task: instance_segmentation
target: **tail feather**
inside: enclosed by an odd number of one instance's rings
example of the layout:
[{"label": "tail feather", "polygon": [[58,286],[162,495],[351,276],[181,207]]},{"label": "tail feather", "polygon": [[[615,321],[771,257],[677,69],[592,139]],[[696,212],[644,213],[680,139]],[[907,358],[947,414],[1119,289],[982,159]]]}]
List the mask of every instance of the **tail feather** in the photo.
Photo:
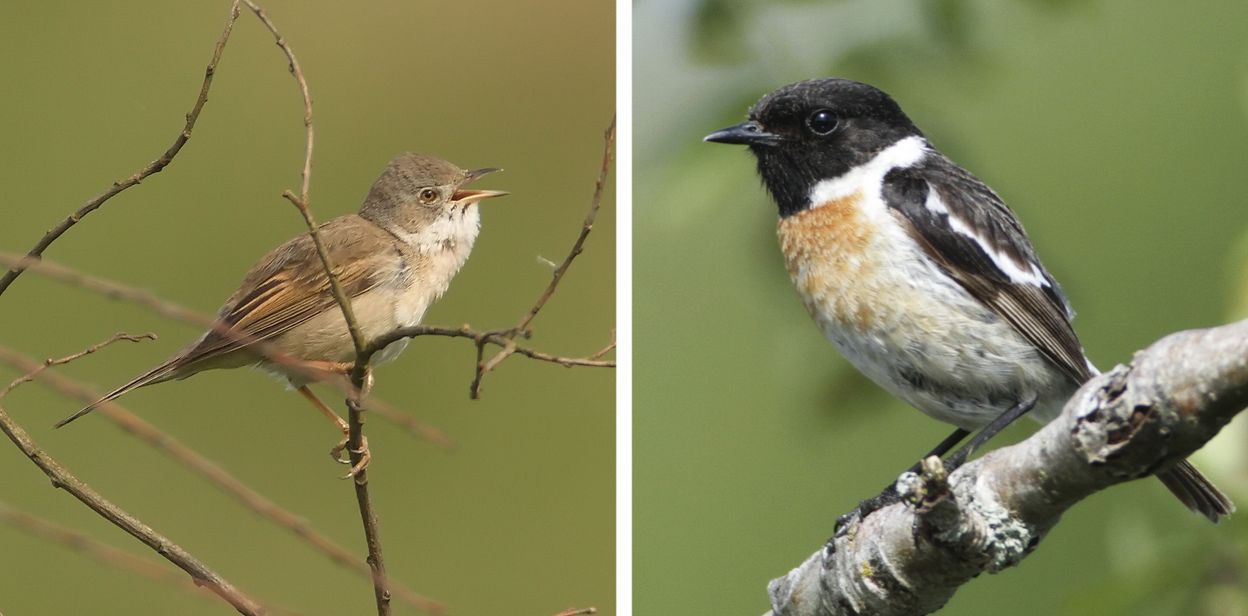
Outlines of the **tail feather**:
[{"label": "tail feather", "polygon": [[1231,500],[1215,486],[1197,469],[1188,460],[1183,460],[1170,469],[1157,473],[1158,479],[1190,510],[1200,514],[1215,523],[1228,516],[1236,510]]},{"label": "tail feather", "polygon": [[111,401],[135,389],[148,385],[164,381],[173,378],[180,357],[175,357],[122,385],[68,417],[54,424],[54,428],[60,428],[84,416],[105,402]]}]

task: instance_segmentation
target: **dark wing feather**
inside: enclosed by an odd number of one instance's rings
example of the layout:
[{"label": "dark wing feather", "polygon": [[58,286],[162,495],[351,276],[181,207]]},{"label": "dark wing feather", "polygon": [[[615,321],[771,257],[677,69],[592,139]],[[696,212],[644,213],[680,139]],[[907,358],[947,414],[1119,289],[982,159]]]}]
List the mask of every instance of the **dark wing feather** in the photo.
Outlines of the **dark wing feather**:
[{"label": "dark wing feather", "polygon": [[[1061,289],[1040,263],[1015,216],[992,190],[968,172],[942,157],[931,156],[924,166],[894,170],[885,176],[883,192],[885,202],[907,225],[910,233],[935,261],[973,296],[993,309],[1076,383],[1082,383],[1093,375],[1070,321],[1073,313]],[[1039,274],[1026,279],[1019,276],[1011,277],[1000,262],[1007,259],[1021,271]],[[928,207],[928,198],[934,194],[943,207]],[[956,217],[957,227],[951,223],[950,217]]]}]

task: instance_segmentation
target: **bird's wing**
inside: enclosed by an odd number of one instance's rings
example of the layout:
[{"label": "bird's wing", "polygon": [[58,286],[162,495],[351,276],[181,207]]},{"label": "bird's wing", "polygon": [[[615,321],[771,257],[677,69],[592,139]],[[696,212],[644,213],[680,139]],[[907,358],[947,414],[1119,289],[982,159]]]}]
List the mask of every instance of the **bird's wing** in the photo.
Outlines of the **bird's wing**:
[{"label": "bird's wing", "polygon": [[[56,424],[58,428],[83,416],[103,402],[114,399],[136,388],[177,377],[190,365],[243,348],[254,342],[279,335],[305,322],[323,311],[338,308],[329,288],[328,279],[310,237],[302,234],[273,250],[248,273],[240,287],[218,312],[218,324],[228,328],[226,334],[212,329],[195,344]],[[374,225],[343,217],[327,222],[318,229],[342,288],[349,297],[358,297],[384,280],[378,273],[377,263],[388,256],[394,238]],[[387,250],[377,251],[378,245],[387,246]]]},{"label": "bird's wing", "polygon": [[[228,328],[228,334],[212,330],[177,362],[183,366],[242,348],[253,342],[281,335],[325,311],[338,309],[312,238],[305,234],[288,241],[271,252],[247,274],[238,290],[218,312],[218,323]],[[361,241],[365,239],[381,239],[388,248],[393,238],[368,223],[361,225],[359,219],[350,222],[344,217],[325,223],[318,230],[342,289],[348,297],[355,298],[377,286],[382,280],[373,266],[378,254],[367,246],[377,247],[375,243]]]},{"label": "bird's wing", "polygon": [[994,310],[1036,347],[1063,372],[1077,383],[1085,382],[1092,374],[1080,343],[1071,325],[1073,311],[1057,283],[1041,264],[1015,216],[991,189],[964,169],[941,157],[930,165],[893,170],[884,179],[883,198],[928,255],[973,296]]}]

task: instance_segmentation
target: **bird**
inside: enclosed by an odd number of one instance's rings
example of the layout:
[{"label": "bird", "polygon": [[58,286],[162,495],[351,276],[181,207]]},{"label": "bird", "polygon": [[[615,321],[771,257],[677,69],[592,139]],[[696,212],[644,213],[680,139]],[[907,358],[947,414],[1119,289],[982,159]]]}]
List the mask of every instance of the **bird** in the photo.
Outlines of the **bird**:
[{"label": "bird", "polygon": [[[499,168],[466,170],[433,155],[407,152],[393,158],[372,185],[357,213],[335,218],[318,226],[318,232],[343,292],[348,296],[364,340],[372,340],[395,330],[419,324],[430,305],[439,298],[468,259],[481,227],[479,201],[509,194],[503,191],[470,189],[465,186]],[[342,312],[334,298],[321,259],[309,234],[300,234],[272,250],[256,263],[217,313],[213,327],[164,362],[138,376],[56,424],[58,428],[135,389],[167,381],[184,379],[206,370],[246,367],[258,368],[284,379],[346,434],[348,425],[307,387],[328,375],[350,374],[357,355]],[[393,360],[406,346],[408,339],[400,339],[374,355],[369,367]],[[347,476],[357,474],[370,458],[365,444],[360,461]],[[337,459],[346,443],[345,438],[330,453]]]},{"label": "bird", "polygon": [[[778,238],[787,271],[805,308],[826,337],[853,366],[883,389],[933,418],[958,428],[928,455],[942,455],[975,430],[982,431],[952,457],[952,468],[1017,417],[1027,414],[1044,424],[1056,417],[1077,388],[1097,374],[1071,325],[1075,313],[1057,281],[1042,264],[1018,217],[988,185],[937,150],[892,97],[876,87],[849,79],[825,78],[792,83],[763,96],[749,111],[747,121],[708,134],[703,141],[746,146],[756,159],[757,171],[778,209]],[[1235,511],[1233,503],[1186,459],[1155,474],[1185,506],[1215,522]],[[862,517],[887,500],[864,501],[857,512]]]}]

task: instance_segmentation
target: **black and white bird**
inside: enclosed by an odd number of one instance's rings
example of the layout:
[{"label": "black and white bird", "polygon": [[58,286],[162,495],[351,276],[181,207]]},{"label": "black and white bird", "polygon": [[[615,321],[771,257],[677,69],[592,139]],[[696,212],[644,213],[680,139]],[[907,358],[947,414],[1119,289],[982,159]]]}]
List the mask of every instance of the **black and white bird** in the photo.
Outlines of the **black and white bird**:
[{"label": "black and white bird", "polygon": [[[843,79],[818,79],[791,84],[765,96],[750,110],[749,121],[711,133],[705,141],[746,145],[756,158],[758,171],[779,209],[778,235],[789,275],[808,311],[828,339],[857,368],[884,389],[932,417],[959,427],[938,454],[974,430],[987,428],[973,442],[976,446],[1024,412],[1043,423],[1054,419],[1077,388],[1098,372],[1087,359],[1071,323],[1074,312],[1060,287],[1042,265],[1016,216],[989,186],[936,150],[890,96],[870,85]],[[1156,474],[1187,507],[1215,522],[1235,510],[1231,502],[1186,460]]]}]

